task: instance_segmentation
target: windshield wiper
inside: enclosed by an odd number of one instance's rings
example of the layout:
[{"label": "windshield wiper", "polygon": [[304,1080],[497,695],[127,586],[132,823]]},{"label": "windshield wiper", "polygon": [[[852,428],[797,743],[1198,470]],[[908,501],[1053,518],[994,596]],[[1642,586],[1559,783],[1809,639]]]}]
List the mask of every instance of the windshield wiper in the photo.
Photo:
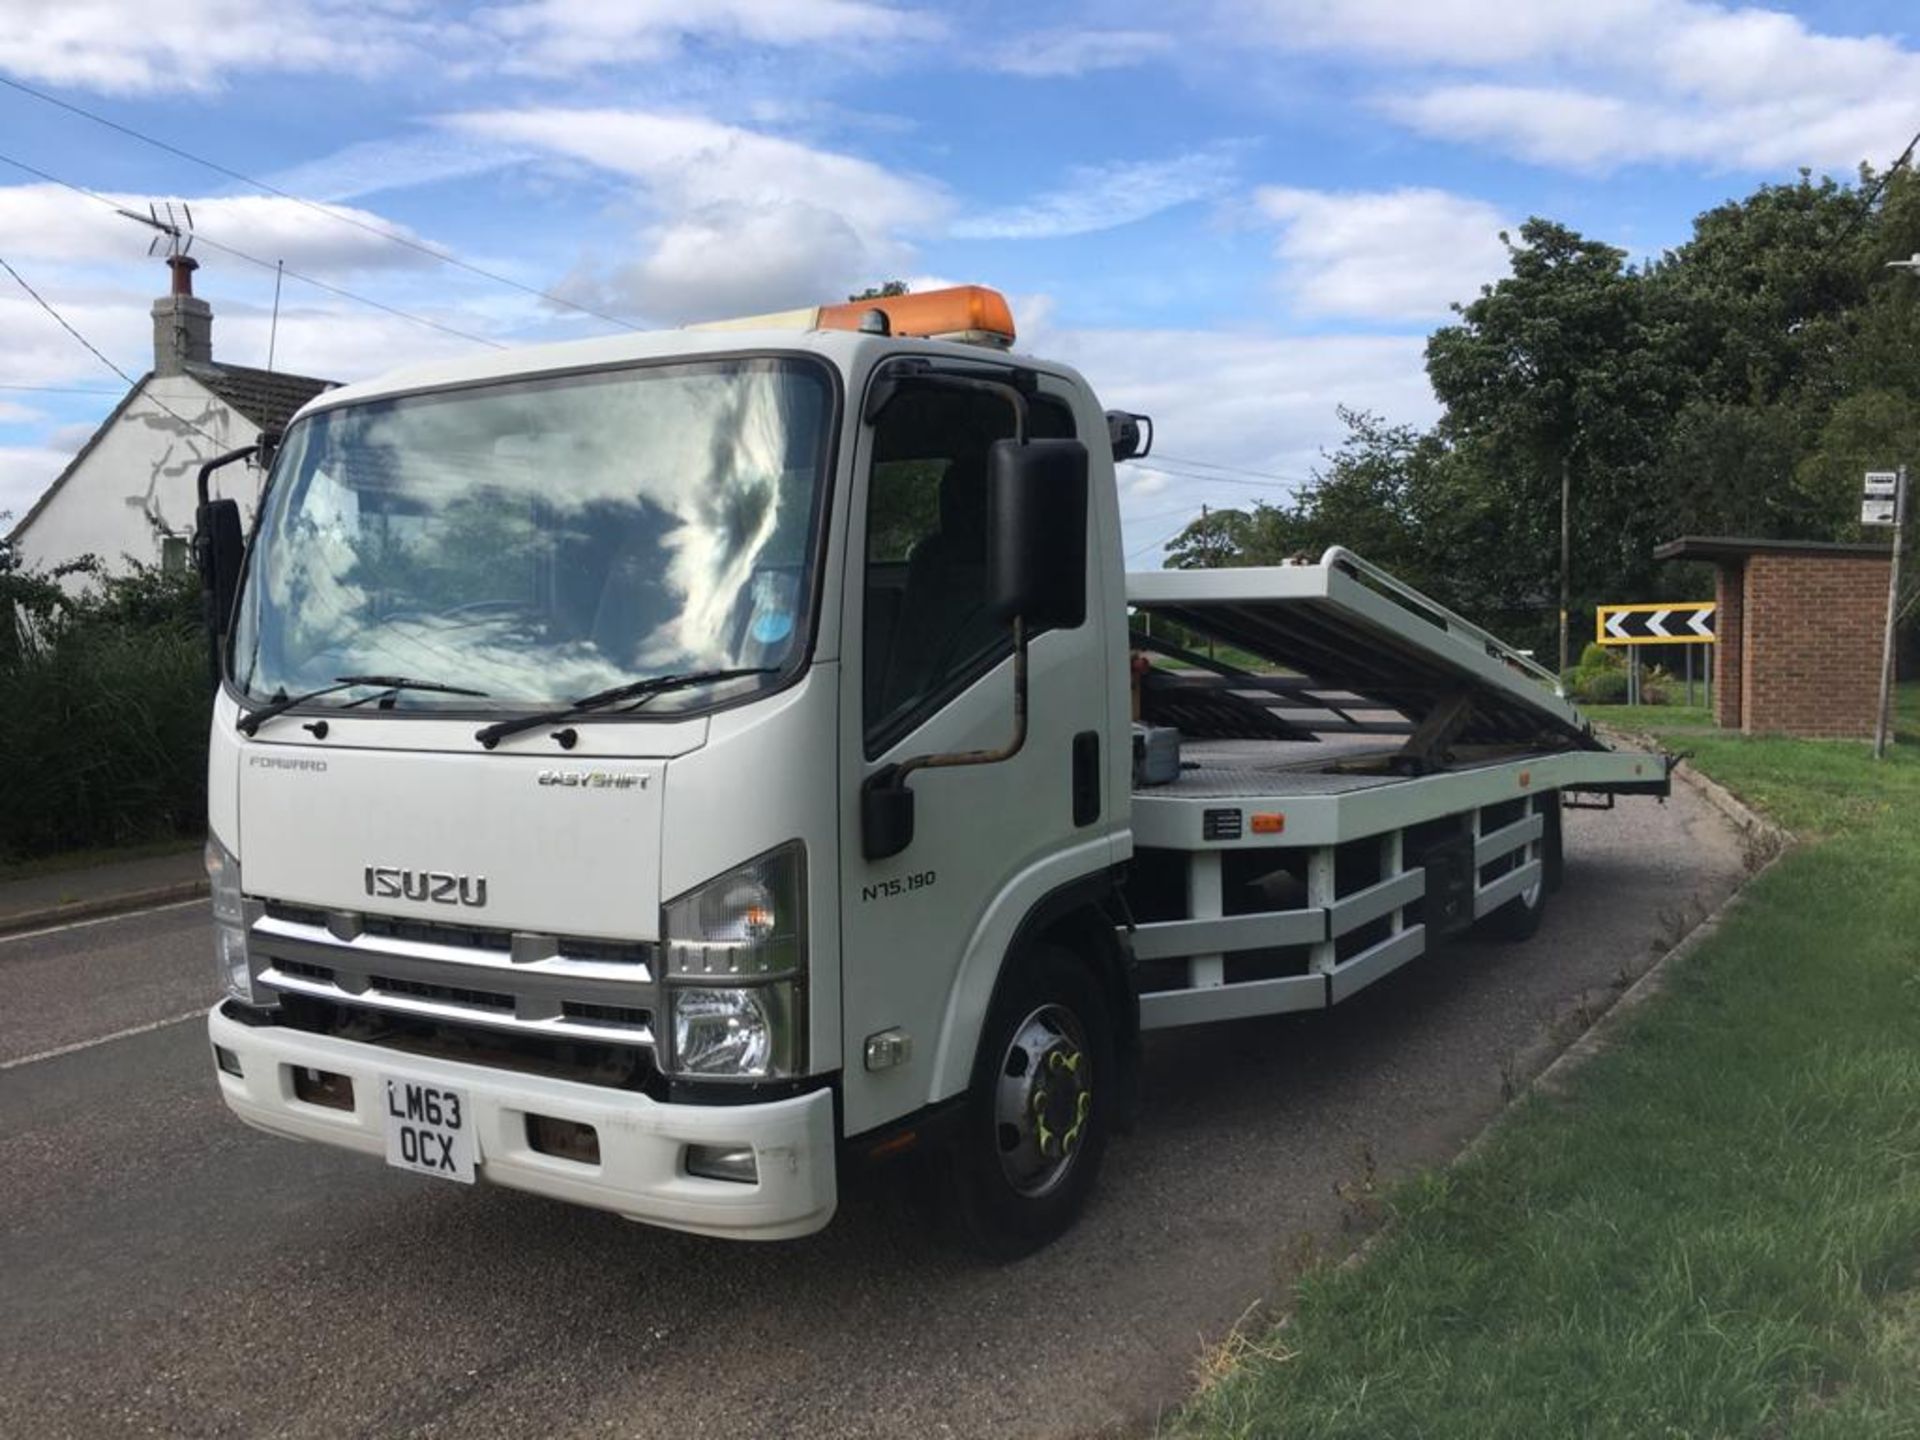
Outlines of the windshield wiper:
[{"label": "windshield wiper", "polygon": [[374,685],[384,691],[415,690],[466,696],[485,697],[487,692],[428,681],[392,676],[372,675],[365,676],[337,677],[335,683],[293,696],[284,694],[242,715],[237,723],[237,729],[249,736],[254,735],[263,723],[302,704],[345,689]]},{"label": "windshield wiper", "polygon": [[778,673],[772,667],[756,667],[670,674],[632,682],[601,691],[569,702],[562,708],[496,722],[477,731],[474,738],[490,751],[503,738],[526,730],[557,723],[628,700],[643,702],[660,693],[737,678]]}]

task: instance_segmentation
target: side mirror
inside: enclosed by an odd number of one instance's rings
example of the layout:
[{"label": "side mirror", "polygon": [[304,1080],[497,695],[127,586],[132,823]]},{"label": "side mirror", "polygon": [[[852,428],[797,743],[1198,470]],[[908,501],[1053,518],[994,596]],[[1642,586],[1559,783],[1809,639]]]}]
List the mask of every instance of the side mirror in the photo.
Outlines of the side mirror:
[{"label": "side mirror", "polygon": [[194,542],[194,553],[201,581],[204,620],[208,634],[213,685],[218,688],[221,671],[221,646],[233,608],[244,556],[244,538],[238,502],[230,499],[209,500],[198,506]]},{"label": "side mirror", "polygon": [[988,545],[986,599],[990,612],[1003,621],[1023,620],[1029,630],[1078,628],[1086,621],[1087,527],[1089,459],[1085,445],[1076,440],[995,441],[988,456]]}]

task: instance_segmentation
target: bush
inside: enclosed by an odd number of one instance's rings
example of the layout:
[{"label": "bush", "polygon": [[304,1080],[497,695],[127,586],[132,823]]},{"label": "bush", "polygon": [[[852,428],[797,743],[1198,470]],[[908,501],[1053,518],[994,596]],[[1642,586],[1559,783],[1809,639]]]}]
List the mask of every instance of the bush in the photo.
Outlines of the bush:
[{"label": "bush", "polygon": [[1580,674],[1575,690],[1575,699],[1592,704],[1624,704],[1628,694],[1628,676],[1623,669],[1600,669]]},{"label": "bush", "polygon": [[1607,670],[1624,670],[1624,664],[1615,649],[1589,641],[1582,649],[1577,669],[1584,672],[1593,672]]},{"label": "bush", "polygon": [[[108,576],[92,561],[68,567],[56,578],[10,566],[0,551],[0,859],[21,859],[69,849],[104,846],[198,832],[204,823],[206,746],[210,697],[196,581],[137,564],[126,574]],[[76,594],[57,581],[77,579],[85,585]]]}]

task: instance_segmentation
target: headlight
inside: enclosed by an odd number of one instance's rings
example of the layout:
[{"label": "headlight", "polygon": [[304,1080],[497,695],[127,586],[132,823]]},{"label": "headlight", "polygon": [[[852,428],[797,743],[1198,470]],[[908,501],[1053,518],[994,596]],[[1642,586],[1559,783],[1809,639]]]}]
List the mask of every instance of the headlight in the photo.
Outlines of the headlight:
[{"label": "headlight", "polygon": [[807,962],[805,847],[792,841],[668,903],[663,911],[662,936],[672,1049],[666,1065],[675,1074],[698,1077],[773,1078],[803,1074],[806,1063],[805,981]]},{"label": "headlight", "polygon": [[249,1004],[266,1003],[266,998],[256,994],[251,973],[247,935],[248,926],[238,859],[210,835],[205,848],[205,861],[210,883],[214,929],[215,958],[221,984],[228,995]]}]

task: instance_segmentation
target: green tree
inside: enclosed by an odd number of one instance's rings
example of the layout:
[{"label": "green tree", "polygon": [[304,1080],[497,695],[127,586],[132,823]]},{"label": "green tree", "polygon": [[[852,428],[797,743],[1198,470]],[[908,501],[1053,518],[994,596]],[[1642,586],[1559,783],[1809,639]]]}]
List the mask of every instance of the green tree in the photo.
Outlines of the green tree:
[{"label": "green tree", "polygon": [[909,294],[909,284],[905,281],[896,279],[882,282],[868,287],[859,292],[848,296],[849,303],[867,300],[894,298]]},{"label": "green tree", "polygon": [[1265,546],[1255,543],[1255,530],[1261,516],[1273,507],[1258,504],[1252,512],[1235,509],[1211,509],[1189,524],[1166,548],[1164,563],[1165,568],[1215,568],[1273,563],[1279,557],[1268,555]]},{"label": "green tree", "polygon": [[[1577,593],[1574,581],[1631,587],[1650,578],[1661,523],[1648,506],[1649,473],[1666,417],[1686,398],[1693,382],[1675,361],[1672,316],[1656,303],[1621,251],[1536,217],[1521,227],[1518,244],[1508,239],[1511,273],[1458,311],[1460,320],[1435,332],[1426,346],[1428,376],[1445,409],[1438,434],[1465,458],[1471,498],[1492,501],[1501,543],[1475,547],[1488,569],[1481,577],[1510,609],[1559,589],[1566,603]],[[1570,492],[1572,575],[1562,575],[1560,534],[1563,491]]]}]

